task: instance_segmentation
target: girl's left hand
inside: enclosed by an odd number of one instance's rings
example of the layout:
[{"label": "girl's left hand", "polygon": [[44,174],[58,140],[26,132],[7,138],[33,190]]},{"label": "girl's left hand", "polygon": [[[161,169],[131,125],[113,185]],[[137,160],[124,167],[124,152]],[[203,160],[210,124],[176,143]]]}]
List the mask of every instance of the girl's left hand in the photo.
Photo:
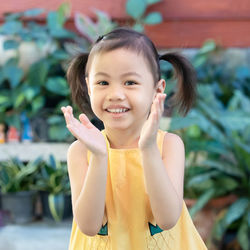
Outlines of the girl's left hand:
[{"label": "girl's left hand", "polygon": [[156,143],[156,139],[159,126],[159,122],[161,117],[164,110],[164,101],[166,97],[166,94],[158,93],[157,94],[155,98],[151,107],[151,111],[149,116],[147,120],[144,124],[142,128],[138,145],[140,149],[145,149]]}]

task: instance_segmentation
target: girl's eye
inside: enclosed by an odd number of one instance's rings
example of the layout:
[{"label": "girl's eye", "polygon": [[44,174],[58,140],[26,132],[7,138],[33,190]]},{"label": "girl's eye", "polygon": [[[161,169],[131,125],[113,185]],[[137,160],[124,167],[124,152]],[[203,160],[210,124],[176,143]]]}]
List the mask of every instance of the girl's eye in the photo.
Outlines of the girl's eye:
[{"label": "girl's eye", "polygon": [[126,81],[125,84],[127,86],[134,85],[137,84],[133,81]]},{"label": "girl's eye", "polygon": [[98,81],[98,85],[108,85],[108,82],[104,81],[100,81],[99,83]]}]

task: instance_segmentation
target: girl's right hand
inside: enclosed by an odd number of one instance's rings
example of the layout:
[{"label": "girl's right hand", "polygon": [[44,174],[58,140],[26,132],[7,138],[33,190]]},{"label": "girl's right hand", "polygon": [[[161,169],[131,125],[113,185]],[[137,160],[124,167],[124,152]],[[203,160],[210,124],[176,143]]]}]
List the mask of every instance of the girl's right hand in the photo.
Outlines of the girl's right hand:
[{"label": "girl's right hand", "polygon": [[79,120],[76,119],[73,114],[73,110],[71,106],[66,106],[68,107],[61,107],[61,109],[64,114],[66,125],[71,134],[84,144],[93,154],[100,155],[107,155],[107,149],[105,139],[101,132],[91,123],[85,114],[80,114],[79,119]]}]

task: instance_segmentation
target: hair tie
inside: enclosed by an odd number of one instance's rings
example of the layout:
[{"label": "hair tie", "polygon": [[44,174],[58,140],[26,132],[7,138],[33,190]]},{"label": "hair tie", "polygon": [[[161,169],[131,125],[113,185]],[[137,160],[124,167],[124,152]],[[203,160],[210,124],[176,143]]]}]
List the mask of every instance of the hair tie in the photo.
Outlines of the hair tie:
[{"label": "hair tie", "polygon": [[96,43],[102,40],[104,36],[102,34],[101,37],[100,35],[96,41]]}]

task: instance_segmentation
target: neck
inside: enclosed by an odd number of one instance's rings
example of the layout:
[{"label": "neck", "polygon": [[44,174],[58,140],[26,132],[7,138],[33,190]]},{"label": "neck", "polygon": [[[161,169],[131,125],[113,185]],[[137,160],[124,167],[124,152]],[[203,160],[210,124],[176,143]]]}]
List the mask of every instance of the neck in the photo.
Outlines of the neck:
[{"label": "neck", "polygon": [[132,131],[128,130],[117,130],[105,128],[105,132],[110,145],[110,148],[119,149],[125,149],[134,148],[138,148],[138,143],[140,136],[140,130],[136,130]]}]

